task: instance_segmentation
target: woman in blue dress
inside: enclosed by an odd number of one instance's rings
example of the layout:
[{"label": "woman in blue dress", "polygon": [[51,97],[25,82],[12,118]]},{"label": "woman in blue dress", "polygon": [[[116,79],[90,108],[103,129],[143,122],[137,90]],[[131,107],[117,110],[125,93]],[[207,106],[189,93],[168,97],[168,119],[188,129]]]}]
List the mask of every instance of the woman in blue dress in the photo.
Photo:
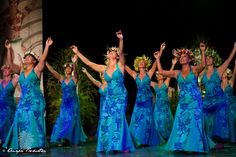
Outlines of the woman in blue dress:
[{"label": "woman in blue dress", "polygon": [[183,69],[179,70],[167,71],[163,70],[160,61],[160,54],[158,54],[157,64],[159,73],[164,76],[176,78],[178,83],[179,89],[179,100],[171,133],[167,143],[165,149],[169,151],[175,151],[198,152],[207,152],[216,145],[206,135],[204,127],[203,106],[201,93],[198,84],[197,79],[198,75],[203,69],[205,65],[205,45],[201,42],[200,47],[202,54],[202,61],[200,65],[195,66],[191,66],[190,63],[194,57],[191,51],[184,48],[177,51],[173,51],[173,54],[178,58],[181,65]]},{"label": "woman in blue dress", "polygon": [[[156,99],[154,109],[154,114],[153,112],[154,118],[155,128],[159,135],[166,141],[167,141],[170,135],[172,129],[173,121],[173,115],[171,111],[170,106],[168,94],[168,89],[170,81],[171,78],[169,77],[165,79],[162,75],[161,76],[157,70],[156,75],[158,82],[154,82],[154,81],[151,82],[151,86],[155,91],[156,95]],[[177,62],[177,58],[175,57],[172,61],[172,65],[170,69],[171,70],[173,70]]]},{"label": "woman in blue dress", "polygon": [[[41,74],[43,70],[50,46],[53,42],[51,38],[48,38],[45,45],[44,51],[39,61],[36,54],[31,51],[27,51],[24,56],[24,65],[17,66],[17,65],[11,67],[18,67],[18,71],[20,68],[20,75],[18,81],[20,85],[21,89],[21,93],[19,101],[16,110],[14,118],[13,123],[9,131],[3,147],[9,149],[24,150],[40,148],[44,148],[46,143],[45,113],[45,100],[42,92],[40,88],[40,82]],[[9,62],[10,66],[13,65],[12,61]],[[13,71],[17,71],[16,69]]]},{"label": "woman in blue dress", "polygon": [[[201,82],[205,89],[205,95],[203,100],[204,106],[204,113],[206,129],[206,132],[208,136],[220,144],[220,143],[228,141],[229,139],[228,108],[228,101],[226,96],[224,92],[221,87],[221,78],[223,73],[227,68],[230,62],[233,58],[236,52],[236,43],[235,41],[234,46],[234,47],[227,60],[221,65],[217,68],[215,68],[214,61],[215,57],[214,57],[213,53],[206,53],[206,68],[201,74],[201,78],[202,76]],[[219,146],[218,144],[217,147]]]},{"label": "woman in blue dress", "polygon": [[120,30],[116,34],[119,39],[119,48],[113,47],[109,48],[107,52],[107,57],[109,61],[108,65],[96,64],[90,61],[84,56],[80,53],[77,47],[73,45],[71,48],[78,56],[82,61],[93,69],[98,72],[104,72],[104,78],[107,83],[107,92],[106,96],[101,113],[100,120],[100,125],[98,133],[97,147],[96,152],[111,152],[115,151],[122,152],[132,151],[135,149],[128,126],[125,113],[126,113],[127,97],[127,91],[124,84],[124,75],[125,67],[123,49],[123,36]]},{"label": "woman in blue dress", "polygon": [[100,119],[101,113],[103,106],[104,102],[107,92],[107,83],[104,78],[104,73],[100,73],[100,76],[101,82],[93,78],[83,66],[82,70],[90,80],[93,84],[99,88],[100,99],[99,112],[99,118],[98,125],[96,133],[96,136],[98,136],[98,131],[100,124]]},{"label": "woman in blue dress", "polygon": [[16,76],[12,77],[10,66],[5,64],[6,65],[3,65],[1,69],[3,72],[4,79],[0,79],[0,110],[1,108],[0,117],[0,145],[2,145],[4,143],[9,130],[12,124],[16,108],[16,104],[15,100],[14,95],[15,88],[18,82],[18,76]]},{"label": "woman in blue dress", "polygon": [[[15,100],[14,95],[15,88],[18,82],[18,75],[14,74],[13,76],[11,68],[8,64],[4,64],[1,69],[3,73],[3,79],[0,79],[0,110],[1,108],[0,117],[0,145],[2,145],[5,141],[7,134],[12,124],[16,108],[16,104]],[[10,52],[12,48],[11,45],[7,39],[4,46],[7,48],[7,53],[11,53]]]},{"label": "woman in blue dress", "polygon": [[230,69],[226,69],[224,73],[223,73],[221,86],[227,97],[229,105],[228,116],[229,114],[229,140],[231,143],[235,143],[236,141],[236,98],[234,94],[233,87],[234,87],[234,83],[236,75],[236,60],[235,63],[233,74],[232,71]]},{"label": "woman in blue dress", "polygon": [[[136,57],[134,61],[134,65],[135,71],[130,68],[126,65],[125,68],[126,72],[135,80],[137,86],[137,90],[136,99],[129,127],[132,136],[136,146],[158,145],[159,144],[164,143],[164,141],[160,136],[155,130],[155,127],[153,115],[153,94],[150,87],[151,78],[155,72],[156,68],[156,60],[153,64],[151,69],[149,71],[148,69],[151,64],[151,62],[150,58],[145,56],[145,55],[140,56],[142,57]],[[161,46],[160,52],[161,51],[163,51],[164,47],[164,42]]]},{"label": "woman in blue dress", "polygon": [[[46,61],[46,65],[48,69],[55,78],[61,83],[62,95],[62,101],[60,107],[60,112],[58,117],[55,123],[52,131],[50,143],[56,143],[60,146],[61,146],[68,140],[70,144],[74,145],[78,145],[80,141],[81,142],[86,142],[87,137],[84,132],[81,122],[80,115],[80,107],[79,98],[76,92],[76,90],[78,79],[77,69],[76,68],[75,63],[67,63],[64,66],[65,70],[65,74],[64,76],[55,71],[51,65],[47,62]],[[76,58],[74,56],[73,62],[75,62]],[[73,70],[74,72],[73,76],[72,74]]]}]

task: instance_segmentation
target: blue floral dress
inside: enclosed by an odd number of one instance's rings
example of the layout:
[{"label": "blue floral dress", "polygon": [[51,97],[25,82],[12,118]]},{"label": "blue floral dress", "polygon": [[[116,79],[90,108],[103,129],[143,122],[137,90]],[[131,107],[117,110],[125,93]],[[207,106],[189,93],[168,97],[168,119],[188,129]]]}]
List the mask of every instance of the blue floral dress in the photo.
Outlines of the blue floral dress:
[{"label": "blue floral dress", "polygon": [[123,151],[127,151],[126,150],[132,151],[135,149],[134,146],[128,126],[125,113],[126,112],[127,98],[127,91],[124,85],[124,78],[123,74],[120,70],[118,64],[116,64],[116,69],[110,77],[105,70],[104,76],[107,83],[107,92],[105,100],[102,109],[100,119],[100,125],[98,133],[98,137],[97,146],[96,152]]},{"label": "blue floral dress", "polygon": [[156,130],[157,130],[163,139],[167,140],[169,137],[172,129],[173,123],[173,117],[172,113],[170,109],[170,105],[168,95],[168,88],[164,82],[159,89],[158,84],[155,84],[154,89],[156,94],[156,98],[154,112],[154,118]]},{"label": "blue floral dress", "polygon": [[178,73],[177,80],[180,89],[179,96],[179,100],[175,116],[173,127],[169,138],[167,144],[165,148],[171,151],[179,151],[202,152],[207,152],[216,145],[206,135],[204,127],[203,106],[202,100],[201,93],[199,89],[197,79],[190,68],[190,72],[185,79],[182,77],[181,72]]},{"label": "blue floral dress", "polygon": [[218,73],[217,69],[215,68],[213,73],[209,79],[208,79],[205,71],[202,78],[202,83],[205,88],[205,96],[203,100],[204,106],[204,114],[205,118],[206,132],[209,137],[214,138],[212,137],[217,137],[221,139],[222,140],[227,140],[229,139],[229,135],[228,114],[228,103],[226,95],[222,89],[221,86],[221,80]]},{"label": "blue floral dress", "polygon": [[224,88],[224,92],[225,92],[228,99],[229,105],[229,112],[228,110],[229,118],[229,126],[230,142],[231,142],[235,143],[236,141],[236,97],[234,96],[234,92],[232,87],[231,87],[229,83],[227,83],[227,85],[225,89]]},{"label": "blue floral dress", "polygon": [[62,102],[60,106],[60,112],[52,131],[51,138],[50,142],[54,143],[58,143],[62,142],[61,140],[65,139],[69,140],[71,144],[79,144],[80,141],[85,142],[87,138],[83,130],[80,117],[80,105],[78,96],[76,92],[76,84],[71,77],[67,85],[64,78],[61,84],[62,90]]},{"label": "blue floral dress", "polygon": [[20,85],[21,89],[21,93],[18,105],[15,114],[14,118],[13,123],[8,134],[5,142],[3,148],[22,149],[44,148],[46,143],[46,139],[45,118],[44,114],[45,112],[45,101],[42,92],[40,88],[40,81],[33,68],[26,78],[23,71],[20,75],[18,81]]},{"label": "blue floral dress", "polygon": [[107,92],[107,85],[103,90],[102,88],[102,84],[99,88],[100,100],[99,115],[98,125],[96,133],[96,137],[98,134],[98,132],[100,124],[100,119],[101,113],[105,99]]},{"label": "blue floral dress", "polygon": [[16,108],[16,104],[14,96],[14,93],[15,89],[12,83],[12,81],[11,79],[4,89],[1,83],[0,86],[0,110],[1,108],[0,115],[0,139],[2,143],[4,143],[9,130],[13,122],[13,120]]},{"label": "blue floral dress", "polygon": [[137,86],[137,92],[136,99],[133,112],[132,114],[131,121],[129,127],[131,134],[134,139],[134,141],[137,146],[142,145],[156,145],[164,142],[164,141],[155,130],[155,127],[153,115],[153,95],[150,87],[150,83],[151,81],[147,73],[141,81],[140,76],[139,74],[136,75],[136,79],[135,79]]}]

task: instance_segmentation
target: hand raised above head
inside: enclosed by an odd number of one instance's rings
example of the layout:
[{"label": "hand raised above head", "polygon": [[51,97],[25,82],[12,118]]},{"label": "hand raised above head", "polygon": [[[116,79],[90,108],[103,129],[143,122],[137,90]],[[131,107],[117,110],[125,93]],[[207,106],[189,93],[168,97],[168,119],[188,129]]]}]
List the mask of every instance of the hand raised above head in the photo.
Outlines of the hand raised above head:
[{"label": "hand raised above head", "polygon": [[74,55],[71,59],[74,64],[77,60],[78,58],[78,56],[77,55]]},{"label": "hand raised above head", "polygon": [[82,67],[82,72],[85,72],[83,73],[87,72],[86,68]]},{"label": "hand raised above head", "polygon": [[10,44],[9,40],[6,40],[5,42],[5,46],[7,49],[11,48],[11,44]]},{"label": "hand raised above head", "polygon": [[206,47],[205,43],[201,42],[199,46],[201,51],[205,51]]},{"label": "hand raised above head", "polygon": [[77,46],[74,45],[70,46],[70,47],[75,54],[78,50]]},{"label": "hand raised above head", "polygon": [[172,60],[172,64],[176,64],[178,60],[177,57],[174,57]]},{"label": "hand raised above head", "polygon": [[160,58],[160,52],[158,51],[154,52],[153,54],[156,59]]},{"label": "hand raised above head", "polygon": [[165,42],[163,42],[160,47],[160,51],[163,51],[164,50],[166,46]]},{"label": "hand raised above head", "polygon": [[122,39],[123,39],[123,34],[120,29],[117,33],[116,31],[116,34],[117,38]]},{"label": "hand raised above head", "polygon": [[53,44],[53,41],[50,36],[46,41],[46,45],[49,46]]}]

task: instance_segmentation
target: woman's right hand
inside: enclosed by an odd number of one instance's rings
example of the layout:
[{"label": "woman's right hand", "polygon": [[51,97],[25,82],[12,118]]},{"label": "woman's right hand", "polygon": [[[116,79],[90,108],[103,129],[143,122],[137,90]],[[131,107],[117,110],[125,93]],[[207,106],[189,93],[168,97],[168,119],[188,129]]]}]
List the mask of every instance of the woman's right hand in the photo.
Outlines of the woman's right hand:
[{"label": "woman's right hand", "polygon": [[75,54],[79,51],[78,50],[77,46],[73,45],[70,47]]},{"label": "woman's right hand", "polygon": [[12,48],[11,47],[11,45],[8,39],[7,41],[6,39],[5,43],[5,47],[8,49]]}]

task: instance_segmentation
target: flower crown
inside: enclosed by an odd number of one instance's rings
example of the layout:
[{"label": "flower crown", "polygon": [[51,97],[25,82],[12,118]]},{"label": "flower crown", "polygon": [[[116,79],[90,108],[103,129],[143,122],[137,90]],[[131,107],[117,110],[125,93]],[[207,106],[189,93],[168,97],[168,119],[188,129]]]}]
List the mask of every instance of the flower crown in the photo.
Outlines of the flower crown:
[{"label": "flower crown", "polygon": [[1,68],[2,72],[4,69],[10,68],[10,65],[6,64],[4,64]]},{"label": "flower crown", "polygon": [[65,63],[63,67],[65,68],[68,67],[73,68],[73,63]]},{"label": "flower crown", "polygon": [[151,60],[148,56],[142,55],[141,57],[137,56],[134,61],[134,67],[135,71],[139,71],[139,62],[143,60],[144,60],[144,61],[146,64],[146,70],[148,70],[148,69],[151,65]]},{"label": "flower crown", "polygon": [[188,49],[184,48],[180,48],[182,49],[176,49],[178,50],[173,49],[172,54],[179,59],[180,58],[182,54],[184,54],[188,55],[188,56],[191,61],[194,60],[194,56],[193,52]]},{"label": "flower crown", "polygon": [[114,51],[119,55],[120,51],[118,47],[112,47],[114,46],[110,47],[107,49],[107,53]]},{"label": "flower crown", "polygon": [[[217,66],[221,65],[222,63],[222,59],[219,55],[217,51],[216,51],[212,48],[207,48],[205,52],[206,54],[206,56],[211,56],[214,60],[214,65]],[[199,48],[195,48],[193,52],[195,57],[195,64],[197,65],[201,63],[201,50]]]},{"label": "flower crown", "polygon": [[39,55],[36,54],[32,51],[27,51],[24,53],[24,57],[22,58],[24,58],[28,55],[30,55],[34,57],[38,62],[39,60]]}]

